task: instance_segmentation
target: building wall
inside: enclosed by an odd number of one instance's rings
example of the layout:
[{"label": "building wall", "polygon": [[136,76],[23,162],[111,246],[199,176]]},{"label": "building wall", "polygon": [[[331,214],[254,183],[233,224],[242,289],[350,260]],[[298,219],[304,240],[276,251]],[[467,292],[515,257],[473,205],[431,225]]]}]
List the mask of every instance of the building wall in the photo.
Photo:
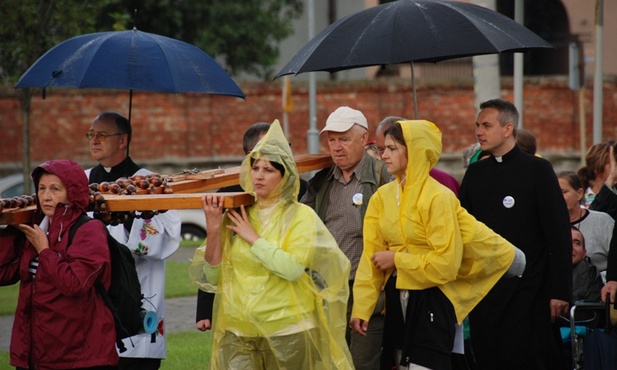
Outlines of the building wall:
[{"label": "building wall", "polygon": [[[585,65],[585,70],[588,77],[593,75],[595,71],[596,29],[596,0],[581,1],[577,0],[561,0],[568,13],[570,24],[570,32],[575,35],[579,36],[584,45]],[[603,18],[603,45],[602,52],[603,74],[617,76],[617,23],[613,21],[617,15],[617,2],[603,0],[604,17]]]},{"label": "building wall", "polygon": [[[137,92],[133,95],[132,120],[134,136],[130,149],[132,158],[163,173],[173,173],[189,168],[207,169],[237,164],[242,157],[241,139],[244,132],[253,122],[282,120],[280,86],[274,83],[245,83],[240,85],[247,96],[246,100],[219,96],[192,94],[177,95]],[[85,135],[93,118],[103,110],[116,110],[127,116],[128,111],[128,92],[122,91],[48,89],[45,101],[36,91],[31,103],[30,126],[31,164],[35,165],[49,159],[70,158],[85,166],[92,165]],[[524,97],[525,127],[537,136],[539,152],[550,160],[565,161],[564,167],[576,165],[580,154],[577,92],[569,91],[566,79],[526,79]],[[418,85],[417,98],[420,118],[434,121],[443,131],[443,156],[439,166],[462,174],[461,150],[475,141],[474,128],[476,110],[472,84]],[[344,81],[318,83],[317,100],[317,129],[323,128],[328,115],[339,106],[348,105],[363,111],[369,122],[371,134],[379,121],[389,115],[412,117],[413,111],[411,90],[407,82],[399,79],[354,82]],[[0,174],[19,171],[22,167],[22,122],[19,103],[10,90],[0,94],[0,130],[2,137],[0,148]],[[307,86],[304,82],[293,81],[293,112],[289,113],[289,138],[295,154],[307,153],[308,105]],[[617,138],[617,81],[604,83],[603,141]],[[593,95],[590,88],[585,94],[587,146],[591,145]],[[501,96],[512,100],[511,82],[503,81]],[[321,153],[327,153],[327,142],[321,138]]]}]

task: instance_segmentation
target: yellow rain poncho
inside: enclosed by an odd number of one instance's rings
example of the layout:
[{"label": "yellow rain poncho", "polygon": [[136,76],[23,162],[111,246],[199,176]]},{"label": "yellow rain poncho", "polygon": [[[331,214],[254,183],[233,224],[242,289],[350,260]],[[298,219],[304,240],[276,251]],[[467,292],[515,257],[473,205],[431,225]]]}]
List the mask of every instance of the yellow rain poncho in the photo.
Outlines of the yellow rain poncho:
[{"label": "yellow rain poncho", "polygon": [[225,216],[221,236],[222,260],[218,266],[209,266],[203,259],[206,242],[196,253],[190,268],[191,279],[203,290],[216,293],[213,315],[213,342],[211,362],[211,369],[272,369],[283,368],[306,369],[352,369],[352,361],[345,341],[346,309],[349,292],[348,284],[350,264],[323,223],[310,207],[297,203],[299,178],[293,155],[278,122],[274,121],[267,133],[241,164],[240,183],[246,192],[255,194],[250,175],[253,160],[264,159],[284,165],[285,172],[281,181],[266,200],[257,199],[256,204],[246,209],[251,225],[261,237],[252,246],[225,227],[231,221]]},{"label": "yellow rain poncho", "polygon": [[385,273],[374,266],[370,258],[375,252],[387,250],[395,251],[395,267],[397,271],[396,288],[406,290],[419,290],[438,287],[453,305],[458,323],[462,321],[510,267],[515,256],[514,246],[470,215],[460,204],[454,193],[429,176],[429,171],[438,161],[441,151],[441,131],[430,121],[400,121],[407,149],[408,162],[404,190],[400,189],[401,177],[383,186],[371,197],[364,222],[364,249],[356,275],[354,287],[354,304],[352,317],[369,320],[381,289],[392,271]]}]

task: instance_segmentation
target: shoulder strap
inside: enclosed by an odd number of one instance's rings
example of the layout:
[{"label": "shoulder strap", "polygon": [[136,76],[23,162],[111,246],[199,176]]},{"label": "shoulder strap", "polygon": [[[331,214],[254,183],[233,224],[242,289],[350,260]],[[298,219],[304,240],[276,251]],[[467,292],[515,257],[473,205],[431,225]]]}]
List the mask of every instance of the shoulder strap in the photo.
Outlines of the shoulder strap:
[{"label": "shoulder strap", "polygon": [[[82,214],[71,227],[69,231],[68,241],[67,246],[67,250],[71,244],[75,234],[78,228],[87,222],[93,219],[85,214]],[[106,290],[100,281],[97,279],[94,284],[95,288],[101,295],[103,299],[108,305],[111,301]],[[108,238],[110,237],[108,230],[105,228],[106,233]],[[108,240],[105,240],[106,245],[108,245]]]},{"label": "shoulder strap", "polygon": [[[84,214],[81,215],[71,227],[69,231],[68,241],[67,245],[67,249],[71,244],[75,234],[78,228],[87,222],[94,219]],[[98,278],[93,285],[97,291],[101,296],[103,300],[108,307],[112,308],[112,312],[115,312],[113,304],[111,300],[107,291]],[[111,237],[106,227],[106,237],[105,244],[108,245],[109,243],[108,238]]]},{"label": "shoulder strap", "polygon": [[75,222],[71,227],[69,231],[68,239],[67,248],[71,245],[73,239],[76,232],[79,227],[87,222],[92,219],[88,216],[84,214],[83,214],[79,216]]},{"label": "shoulder strap", "polygon": [[[93,285],[101,297],[105,304],[111,310],[116,326],[116,330],[123,330],[126,332],[112,300],[108,292],[98,278]],[[67,249],[71,244],[74,236],[78,228],[93,218],[83,214],[76,221],[70,228],[68,238]],[[121,339],[117,338],[116,343],[121,353],[127,350]],[[109,246],[109,238],[114,238],[109,233],[109,232],[105,226],[106,236],[105,244]]]}]

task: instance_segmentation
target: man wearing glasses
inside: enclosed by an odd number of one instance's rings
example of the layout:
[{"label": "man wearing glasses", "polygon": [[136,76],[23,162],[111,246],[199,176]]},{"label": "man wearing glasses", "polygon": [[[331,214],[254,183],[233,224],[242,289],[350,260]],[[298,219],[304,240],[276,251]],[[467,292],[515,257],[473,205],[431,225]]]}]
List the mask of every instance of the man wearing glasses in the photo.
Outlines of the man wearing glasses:
[{"label": "man wearing glasses", "polygon": [[[123,370],[128,369],[150,370],[160,368],[161,362],[166,356],[166,347],[164,325],[165,310],[164,306],[165,260],[179,248],[181,223],[175,211],[168,211],[148,219],[131,218],[123,224],[108,227],[112,236],[129,248],[133,254],[143,294],[145,298],[143,306],[146,310],[156,312],[159,322],[157,331],[152,334],[139,334],[124,340],[126,351],[119,353],[120,357],[119,368]],[[133,161],[128,154],[132,133],[129,120],[116,112],[103,112],[94,119],[86,136],[88,140],[91,155],[99,164],[93,168],[86,171],[90,183],[113,182],[122,177],[130,177],[138,174],[145,175],[152,172],[142,168]]]}]

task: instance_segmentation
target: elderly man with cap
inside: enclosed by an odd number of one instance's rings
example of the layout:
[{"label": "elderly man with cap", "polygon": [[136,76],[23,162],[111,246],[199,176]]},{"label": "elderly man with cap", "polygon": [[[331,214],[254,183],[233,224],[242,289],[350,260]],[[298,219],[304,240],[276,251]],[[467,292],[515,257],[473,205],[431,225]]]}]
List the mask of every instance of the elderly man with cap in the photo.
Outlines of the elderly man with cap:
[{"label": "elderly man with cap", "polygon": [[[363,249],[363,237],[362,230],[364,217],[369,200],[378,187],[388,182],[390,177],[383,162],[367,154],[364,149],[369,134],[367,119],[360,111],[344,106],[331,113],[326,122],[326,127],[319,133],[326,135],[334,165],[320,171],[309,181],[307,191],[301,201],[314,209],[336,240],[339,246],[351,262],[351,270],[349,284],[351,290],[359,260]],[[348,330],[347,339],[356,369],[379,370],[383,322],[383,299],[380,299],[371,319],[365,336]],[[350,291],[348,306],[348,320],[353,306],[353,295]]]}]

